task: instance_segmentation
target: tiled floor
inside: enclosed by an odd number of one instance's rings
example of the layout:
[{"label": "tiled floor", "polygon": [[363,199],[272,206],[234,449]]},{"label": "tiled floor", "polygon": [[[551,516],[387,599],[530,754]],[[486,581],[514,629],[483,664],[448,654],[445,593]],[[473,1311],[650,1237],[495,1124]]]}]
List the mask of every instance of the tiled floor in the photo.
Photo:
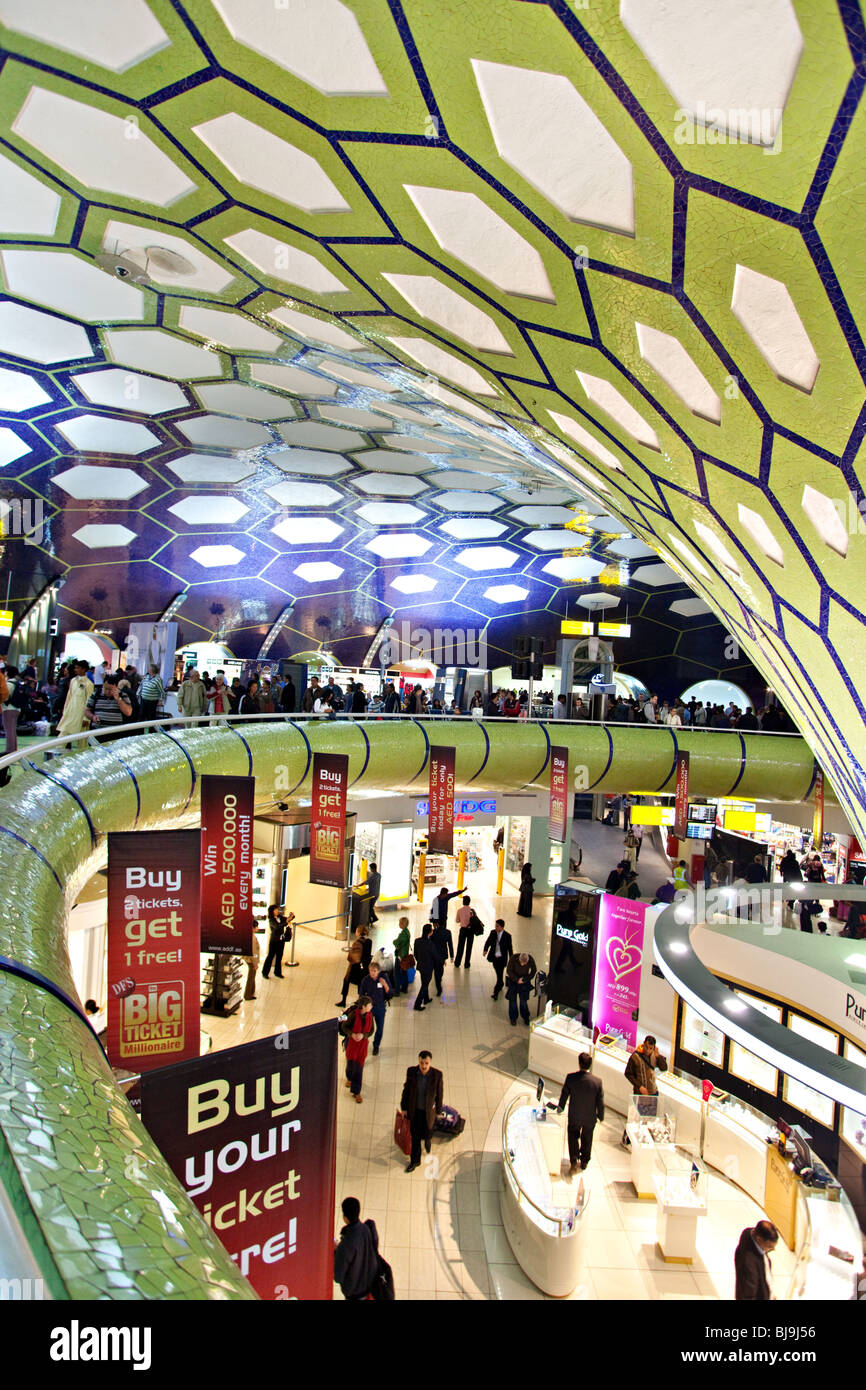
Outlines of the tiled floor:
[{"label": "tiled floor", "polygon": [[[380,1055],[365,1064],[362,1105],[357,1105],[341,1085],[338,1100],[336,1231],[340,1199],[349,1194],[360,1198],[363,1216],[376,1219],[383,1252],[393,1267],[398,1299],[542,1299],[517,1266],[499,1219],[499,1132],[502,1112],[527,1064],[528,1027],[509,1025],[505,997],[491,1001],[493,971],[480,955],[483,939],[475,944],[471,968],[446,967],[443,996],[420,1014],[404,996],[389,1007]],[[671,1270],[656,1259],[654,1233],[647,1229],[655,1208],[635,1200],[628,1184],[628,1156],[617,1147],[622,1123],[615,1116],[598,1129],[590,1178],[593,1187],[585,1244],[586,1266],[574,1298],[621,1298],[731,1297],[732,1253],[740,1229],[760,1216],[757,1207],[723,1179],[716,1180],[698,1266],[691,1270]],[[302,927],[295,940],[297,969],[284,968],[284,979],[257,980],[257,999],[246,1003],[229,1019],[207,1018],[202,1021],[217,1047],[227,1047],[333,1016],[347,959],[333,936]],[[445,1078],[445,1100],[465,1116],[466,1130],[456,1139],[435,1138],[431,1155],[413,1175],[405,1174],[405,1160],[393,1143],[393,1123],[406,1070],[427,1047]],[[502,915],[518,949],[530,950],[541,968],[546,962],[550,899],[536,898],[533,918],[516,917],[516,893],[509,888],[501,900],[494,896],[495,883],[479,874],[466,885],[485,927]],[[382,909],[374,945],[391,947],[399,912]],[[407,909],[413,934],[428,915],[417,903]]]}]

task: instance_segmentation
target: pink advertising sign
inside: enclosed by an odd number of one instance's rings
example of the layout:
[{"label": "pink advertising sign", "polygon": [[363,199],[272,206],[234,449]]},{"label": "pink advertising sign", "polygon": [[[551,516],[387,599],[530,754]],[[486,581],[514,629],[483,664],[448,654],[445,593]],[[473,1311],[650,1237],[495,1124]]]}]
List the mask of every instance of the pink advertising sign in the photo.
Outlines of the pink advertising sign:
[{"label": "pink advertising sign", "polygon": [[604,1032],[620,1037],[632,1048],[637,1044],[637,1011],[639,1003],[645,928],[645,905],[639,902],[606,894],[602,895],[598,914],[592,1006],[592,1024]]}]

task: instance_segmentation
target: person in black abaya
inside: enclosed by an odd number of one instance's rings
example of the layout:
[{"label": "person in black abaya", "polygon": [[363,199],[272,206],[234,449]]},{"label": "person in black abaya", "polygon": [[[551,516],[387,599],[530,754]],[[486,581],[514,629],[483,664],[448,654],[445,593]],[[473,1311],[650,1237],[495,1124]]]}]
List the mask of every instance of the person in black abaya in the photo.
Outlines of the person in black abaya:
[{"label": "person in black abaya", "polygon": [[519,900],[516,914],[525,917],[531,917],[533,908],[533,896],[534,878],[531,872],[531,863],[525,863],[522,868]]}]

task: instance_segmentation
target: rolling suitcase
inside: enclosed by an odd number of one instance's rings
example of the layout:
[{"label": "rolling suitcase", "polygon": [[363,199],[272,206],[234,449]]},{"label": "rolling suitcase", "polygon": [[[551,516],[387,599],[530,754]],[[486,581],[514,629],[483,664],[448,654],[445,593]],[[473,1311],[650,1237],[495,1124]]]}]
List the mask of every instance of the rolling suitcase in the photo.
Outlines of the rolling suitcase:
[{"label": "rolling suitcase", "polygon": [[465,1126],[465,1120],[455,1108],[445,1105],[439,1114],[434,1125],[434,1132],[451,1137],[461,1134]]}]

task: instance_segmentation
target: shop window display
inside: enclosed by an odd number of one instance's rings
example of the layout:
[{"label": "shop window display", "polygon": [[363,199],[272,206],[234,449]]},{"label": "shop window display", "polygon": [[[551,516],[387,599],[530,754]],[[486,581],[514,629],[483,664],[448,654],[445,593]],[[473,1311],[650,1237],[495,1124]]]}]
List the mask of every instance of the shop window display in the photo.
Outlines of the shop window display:
[{"label": "shop window display", "polygon": [[722,1031],[700,1017],[690,1005],[684,1003],[680,1035],[680,1042],[683,1049],[693,1055],[701,1058],[720,1068],[723,1066],[725,1036]]},{"label": "shop window display", "polygon": [[[778,1087],[778,1071],[770,1064],[737,1043],[732,1041],[730,1050],[729,1069],[732,1075],[763,1091],[775,1095]],[[772,1004],[737,989],[737,996],[776,1022],[781,1023],[783,1012],[781,1006]]]}]

